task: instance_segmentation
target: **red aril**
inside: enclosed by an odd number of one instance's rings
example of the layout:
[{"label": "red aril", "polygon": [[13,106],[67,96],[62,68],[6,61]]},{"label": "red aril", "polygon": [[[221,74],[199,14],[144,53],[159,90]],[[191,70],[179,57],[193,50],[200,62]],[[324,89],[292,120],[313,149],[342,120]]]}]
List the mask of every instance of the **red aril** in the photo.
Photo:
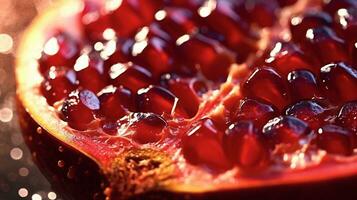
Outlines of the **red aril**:
[{"label": "red aril", "polygon": [[49,71],[44,75],[44,80],[41,85],[41,91],[44,96],[46,99],[49,105],[53,105],[56,102],[61,100],[66,97],[70,92],[76,88],[77,82],[76,75],[74,71],[70,69],[63,67],[51,67]]},{"label": "red aril", "polygon": [[351,102],[349,102],[343,105],[340,110],[337,117],[337,123],[341,126],[349,129],[355,133],[357,133],[357,102],[355,101]]},{"label": "red aril", "polygon": [[80,51],[79,48],[79,44],[70,36],[66,33],[60,32],[53,36],[49,39],[48,39],[43,48],[42,54],[39,60],[39,69],[41,73],[45,73],[47,71],[53,66],[60,67],[64,66],[70,68],[74,65],[75,61],[78,56]]},{"label": "red aril", "polygon": [[87,0],[84,2],[84,6],[81,14],[79,17],[79,22],[84,25],[83,26],[83,31],[88,40],[93,41],[100,41],[104,40],[104,36],[103,35],[104,31],[110,28],[111,28],[111,23],[109,18],[108,15],[103,14],[100,6],[97,1],[91,0]]},{"label": "red aril", "polygon": [[86,53],[81,55],[77,60],[74,66],[74,70],[76,71],[78,82],[79,80],[79,85],[84,88],[92,91],[96,93],[98,92],[105,87],[108,83],[109,76],[108,76],[107,72],[104,67],[104,62],[99,55],[94,52],[90,52],[92,53]]},{"label": "red aril", "polygon": [[265,164],[268,153],[268,151],[264,145],[262,139],[257,130],[254,126],[253,122],[247,121],[240,121],[231,125],[223,137],[223,146],[226,154],[230,161],[236,165],[242,168],[247,169],[253,169],[261,166]]},{"label": "red aril", "polygon": [[271,120],[264,126],[262,131],[263,135],[275,145],[279,145],[283,144],[284,145],[299,146],[303,141],[311,132],[311,131],[307,123],[297,118],[290,116],[281,116]]},{"label": "red aril", "polygon": [[217,129],[212,120],[207,118],[199,121],[196,126],[191,129],[184,137],[182,143],[182,148],[183,154],[186,160],[190,163],[197,165],[206,166],[211,168],[220,170],[229,168],[230,166],[224,152],[222,145],[222,139],[223,133]]},{"label": "red aril", "polygon": [[239,109],[235,112],[233,117],[234,119],[233,121],[249,120],[253,121],[256,127],[260,128],[267,122],[271,119],[277,116],[277,112],[278,113],[274,107],[268,104],[266,104],[257,100],[249,99],[245,99],[240,101]]},{"label": "red aril", "polygon": [[181,8],[177,8],[173,7],[174,8],[168,8],[164,10],[160,10],[156,15],[156,19],[158,22],[159,27],[163,29],[170,37],[173,41],[174,43],[180,37],[186,34],[191,34],[195,32],[197,28],[193,19],[193,15],[189,10]]},{"label": "red aril", "polygon": [[352,101],[357,99],[357,93],[351,91],[357,91],[357,71],[350,66],[344,63],[340,62],[341,63],[333,63],[323,66],[320,73],[321,80],[321,84],[323,91],[327,94],[331,101],[341,103],[348,101]]},{"label": "red aril", "polygon": [[286,77],[290,71],[294,70],[303,69],[307,69],[311,71],[317,71],[318,69],[313,67],[312,62],[299,48],[298,46],[292,43],[284,42],[277,42],[274,47],[268,54],[269,56],[265,59],[265,63],[274,67],[275,70],[281,74],[282,77]]},{"label": "red aril", "polygon": [[313,129],[317,129],[320,124],[322,123],[322,118],[325,116],[322,116],[325,110],[322,106],[315,102],[311,101],[301,101],[288,108],[286,111],[286,115],[289,115],[297,118],[309,124],[309,126]]},{"label": "red aril", "polygon": [[321,98],[321,93],[319,90],[318,84],[314,74],[309,71],[305,70],[295,70],[297,71],[293,71],[288,74],[288,80],[292,93],[293,99],[296,101],[308,99],[316,99]]},{"label": "red aril", "polygon": [[335,15],[339,9],[343,9],[343,8],[347,9],[353,7],[357,7],[357,2],[354,0],[328,0],[323,2],[325,2],[325,4],[323,6],[323,10],[327,12],[332,16],[336,16]]},{"label": "red aril", "polygon": [[139,90],[137,93],[136,101],[138,110],[141,112],[151,112],[160,115],[176,116],[187,117],[187,113],[186,112],[181,106],[178,102],[181,100],[176,97],[176,96],[169,91],[161,87],[157,86],[151,86]]},{"label": "red aril", "polygon": [[179,56],[192,68],[198,67],[206,78],[210,80],[222,82],[225,81],[228,75],[228,71],[230,67],[233,62],[233,60],[227,52],[214,41],[202,36],[198,35],[193,37],[188,37],[187,40],[179,44],[178,49]]},{"label": "red aril", "polygon": [[128,126],[127,131],[131,133],[132,131],[133,135],[129,136],[136,142],[141,144],[154,143],[159,141],[163,136],[163,130],[167,125],[166,121],[161,117],[155,114],[151,113],[135,113],[130,116],[129,128]]},{"label": "red aril", "polygon": [[135,65],[134,65],[130,62],[128,63],[118,63],[114,65],[111,66],[109,73],[111,80],[112,84],[117,87],[123,86],[124,87],[128,88],[134,93],[136,93],[139,89],[144,88],[148,86],[152,83],[154,82],[152,78],[152,74],[149,71],[142,67]]},{"label": "red aril", "polygon": [[347,156],[352,154],[353,153],[354,143],[354,137],[351,132],[348,131],[348,130],[338,126],[334,125],[326,125],[324,126],[318,130],[317,143],[318,147],[319,147],[324,150],[331,154],[343,155]]},{"label": "red aril", "polygon": [[305,51],[309,52],[309,54],[316,54],[322,64],[327,64],[332,62],[345,61],[349,60],[345,46],[346,45],[345,41],[338,37],[334,31],[326,26],[322,26],[322,27],[310,29],[307,30],[305,37],[302,43]]},{"label": "red aril", "polygon": [[345,40],[350,42],[352,42],[350,43],[357,42],[356,34],[357,36],[357,6],[349,9],[340,9],[337,13],[336,20],[335,20],[337,25],[336,29],[338,29],[336,31],[342,35]]},{"label": "red aril", "polygon": [[67,121],[69,126],[75,129],[82,130],[88,129],[88,124],[94,120],[94,113],[100,109],[100,104],[99,100],[96,95],[92,92],[88,90],[75,90],[69,94],[68,98],[64,102],[61,111],[64,120]]},{"label": "red aril", "polygon": [[249,30],[249,26],[245,21],[241,20],[239,16],[234,12],[231,5],[225,1],[218,1],[216,7],[210,7],[210,4],[205,4],[200,8],[198,10],[200,17],[200,22],[202,25],[201,31],[205,35],[215,35],[215,39],[222,41],[225,45],[237,53],[237,61],[240,62],[244,61],[250,53],[254,52],[256,47],[250,41],[255,39],[255,35]]},{"label": "red aril", "polygon": [[265,1],[263,0],[252,0],[248,1],[245,1],[240,5],[236,9],[241,16],[245,17],[252,23],[254,23],[262,27],[270,27],[274,25],[274,24],[277,20],[277,15],[276,17],[277,11],[279,6],[276,0]]},{"label": "red aril", "polygon": [[277,107],[280,111],[281,110],[290,103],[290,94],[288,89],[287,84],[283,78],[272,68],[267,67],[263,67],[255,70],[243,84],[242,87],[242,91],[245,96],[249,98],[257,99],[261,99],[270,103]]},{"label": "red aril", "polygon": [[[198,81],[196,78],[186,78],[175,76],[176,75],[165,74],[162,78],[163,84],[166,87],[178,98],[178,105],[186,110],[189,117],[191,117],[195,116],[197,112],[199,107],[200,101],[201,100],[199,96],[200,91],[196,91],[197,86],[201,87],[199,85],[199,84],[203,84],[202,86],[205,88],[204,85],[206,83]],[[199,90],[203,90],[202,88],[198,88]]]},{"label": "red aril", "polygon": [[140,15],[142,20],[147,24],[151,23],[154,19],[154,17],[158,10],[159,10],[163,7],[164,1],[165,0],[128,0],[128,1],[133,8],[135,10],[136,14]]},{"label": "red aril", "polygon": [[131,36],[142,26],[145,24],[143,19],[139,16],[137,12],[128,1],[106,1],[106,8],[112,25],[118,36],[122,37],[126,37]]},{"label": "red aril", "polygon": [[117,120],[127,114],[129,110],[133,110],[134,109],[133,102],[133,96],[130,90],[123,87],[121,87],[117,88],[112,86],[108,86],[98,93],[100,104],[100,108],[99,112],[100,114],[108,119]]},{"label": "red aril", "polygon": [[308,11],[308,12],[293,17],[290,21],[290,30],[292,35],[292,39],[296,42],[302,42],[306,34],[307,30],[324,26],[331,27],[333,22],[331,16],[330,16],[326,13],[319,11]]},{"label": "red aril", "polygon": [[161,76],[161,75],[170,71],[172,67],[172,56],[170,55],[171,51],[169,46],[166,41],[158,37],[154,36],[155,37],[150,37],[147,35],[149,30],[148,27],[145,27],[137,33],[135,41],[132,41],[129,45],[129,51],[130,55],[128,56],[134,63],[144,67],[150,71],[156,79]]}]

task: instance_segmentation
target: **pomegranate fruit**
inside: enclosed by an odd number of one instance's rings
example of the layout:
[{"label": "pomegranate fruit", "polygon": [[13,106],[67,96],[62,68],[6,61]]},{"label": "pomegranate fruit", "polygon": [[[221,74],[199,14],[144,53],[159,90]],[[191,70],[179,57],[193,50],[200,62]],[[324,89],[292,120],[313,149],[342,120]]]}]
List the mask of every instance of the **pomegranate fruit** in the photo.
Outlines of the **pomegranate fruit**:
[{"label": "pomegranate fruit", "polygon": [[254,1],[211,0],[74,0],[60,1],[38,18],[29,28],[19,46],[16,73],[20,120],[26,141],[32,152],[36,162],[53,183],[53,187],[69,199],[231,199],[357,199],[354,189],[357,179],[357,131],[357,80],[355,23],[357,4],[352,0],[288,0]]}]

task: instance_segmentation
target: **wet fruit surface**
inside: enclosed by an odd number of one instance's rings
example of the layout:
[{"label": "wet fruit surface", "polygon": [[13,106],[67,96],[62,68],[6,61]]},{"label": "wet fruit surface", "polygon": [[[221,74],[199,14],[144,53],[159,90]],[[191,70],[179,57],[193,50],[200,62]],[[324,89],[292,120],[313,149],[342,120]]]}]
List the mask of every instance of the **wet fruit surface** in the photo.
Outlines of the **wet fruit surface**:
[{"label": "wet fruit surface", "polygon": [[[355,156],[357,121],[357,73],[356,59],[355,16],[356,4],[352,1],[329,1],[306,11],[294,12],[285,24],[279,21],[279,14],[282,10],[299,9],[292,7],[297,1],[273,1],[269,3],[260,0],[248,1],[137,1],[125,0],[118,4],[112,3],[105,6],[86,1],[78,20],[83,34],[78,38],[63,30],[49,37],[38,60],[42,80],[40,94],[45,98],[55,117],[66,125],[64,129],[75,138],[82,138],[85,142],[79,142],[81,150],[103,163],[116,166],[121,154],[128,149],[148,149],[167,153],[178,167],[177,171],[195,180],[197,172],[210,176],[229,176],[228,180],[235,180],[242,174],[249,177],[261,173],[283,173],[288,170],[307,169],[311,166],[323,166],[326,159],[338,163]],[[161,164],[144,162],[148,170],[159,168]],[[131,168],[142,161],[125,160]],[[272,35],[263,34],[270,31]]]}]

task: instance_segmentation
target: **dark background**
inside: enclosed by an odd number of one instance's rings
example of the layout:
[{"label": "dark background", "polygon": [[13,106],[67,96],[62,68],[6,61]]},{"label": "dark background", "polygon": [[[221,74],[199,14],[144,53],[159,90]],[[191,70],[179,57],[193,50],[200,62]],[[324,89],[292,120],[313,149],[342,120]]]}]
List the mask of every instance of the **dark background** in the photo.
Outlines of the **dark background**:
[{"label": "dark background", "polygon": [[18,124],[15,101],[15,94],[14,61],[16,58],[16,47],[23,31],[35,16],[47,7],[51,0],[0,0],[0,200],[31,199],[29,200],[61,199],[51,189],[50,185],[32,161],[30,152],[24,143]]}]

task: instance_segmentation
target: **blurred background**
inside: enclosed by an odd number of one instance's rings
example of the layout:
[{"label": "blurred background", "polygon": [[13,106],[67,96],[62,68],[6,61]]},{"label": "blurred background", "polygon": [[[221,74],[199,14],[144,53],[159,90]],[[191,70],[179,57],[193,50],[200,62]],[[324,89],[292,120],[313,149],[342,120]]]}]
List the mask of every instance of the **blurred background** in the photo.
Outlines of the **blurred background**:
[{"label": "blurred background", "polygon": [[14,61],[16,58],[16,47],[23,31],[35,16],[48,6],[53,1],[49,0],[0,0],[0,200],[7,200],[26,199],[35,200],[50,199],[48,200],[61,199],[58,195],[52,191],[50,185],[32,161],[30,152],[24,143],[18,124],[17,117],[15,100]]}]

